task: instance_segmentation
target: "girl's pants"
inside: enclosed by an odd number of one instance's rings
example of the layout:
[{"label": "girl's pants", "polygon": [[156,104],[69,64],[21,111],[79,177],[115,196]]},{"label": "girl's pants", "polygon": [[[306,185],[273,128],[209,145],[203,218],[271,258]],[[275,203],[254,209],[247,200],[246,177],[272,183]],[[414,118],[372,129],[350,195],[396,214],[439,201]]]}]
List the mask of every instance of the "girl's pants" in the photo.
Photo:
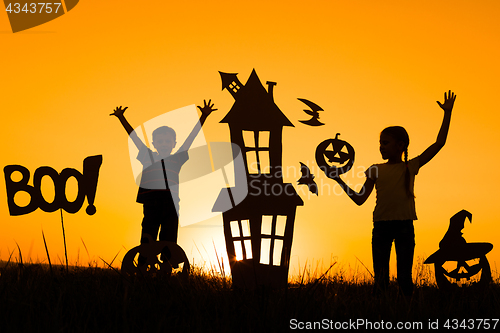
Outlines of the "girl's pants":
[{"label": "girl's pants", "polygon": [[387,288],[389,283],[389,264],[392,242],[394,241],[395,245],[397,265],[397,281],[402,292],[407,296],[411,296],[413,290],[412,273],[412,267],[415,243],[413,220],[398,221],[375,221],[372,236],[372,249],[374,273],[375,282],[374,289],[374,293],[379,293]]}]

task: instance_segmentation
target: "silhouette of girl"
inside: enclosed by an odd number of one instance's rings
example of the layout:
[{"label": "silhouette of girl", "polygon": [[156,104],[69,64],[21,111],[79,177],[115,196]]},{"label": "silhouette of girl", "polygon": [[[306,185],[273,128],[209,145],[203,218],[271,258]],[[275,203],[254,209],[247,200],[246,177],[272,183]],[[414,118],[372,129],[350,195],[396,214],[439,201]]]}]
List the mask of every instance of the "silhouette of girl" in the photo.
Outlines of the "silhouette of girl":
[{"label": "silhouette of girl", "polygon": [[415,208],[414,179],[420,168],[429,162],[441,149],[445,145],[450,123],[452,110],[456,96],[451,90],[444,94],[444,103],[436,102],[444,111],[444,118],[435,143],[428,147],[421,155],[409,160],[408,155],[409,136],[405,129],[399,126],[388,127],[381,132],[380,139],[380,152],[386,163],[372,165],[366,172],[366,180],[360,193],[353,191],[337,174],[326,172],[326,175],[337,182],[351,199],[358,205],[362,205],[370,195],[375,187],[377,198],[373,216],[372,248],[374,275],[375,281],[374,294],[386,289],[389,283],[389,261],[392,244],[394,240],[397,258],[397,281],[404,295],[411,296],[413,288],[412,275],[412,269],[415,241],[413,221],[417,219]]}]

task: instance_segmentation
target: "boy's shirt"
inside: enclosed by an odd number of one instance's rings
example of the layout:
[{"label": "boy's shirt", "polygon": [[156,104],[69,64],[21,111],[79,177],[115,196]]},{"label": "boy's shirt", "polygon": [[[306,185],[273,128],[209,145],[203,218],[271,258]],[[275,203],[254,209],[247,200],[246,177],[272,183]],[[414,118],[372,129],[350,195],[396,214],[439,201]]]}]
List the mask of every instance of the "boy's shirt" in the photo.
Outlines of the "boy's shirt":
[{"label": "boy's shirt", "polygon": [[162,160],[158,153],[151,151],[145,144],[139,151],[137,158],[143,166],[143,171],[141,177],[141,181],[136,202],[144,204],[163,204],[174,203],[177,209],[180,200],[178,191],[179,187],[179,173],[182,166],[189,158],[187,151],[177,152]]}]

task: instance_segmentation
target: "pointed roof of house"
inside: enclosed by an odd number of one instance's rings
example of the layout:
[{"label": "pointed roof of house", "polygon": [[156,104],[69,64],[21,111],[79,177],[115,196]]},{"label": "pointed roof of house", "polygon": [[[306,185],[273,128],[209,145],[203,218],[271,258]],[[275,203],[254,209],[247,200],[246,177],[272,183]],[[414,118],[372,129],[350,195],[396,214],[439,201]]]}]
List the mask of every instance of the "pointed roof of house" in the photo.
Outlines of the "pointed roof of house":
[{"label": "pointed roof of house", "polygon": [[235,102],[230,110],[220,122],[238,126],[243,129],[250,130],[258,129],[267,130],[280,126],[294,126],[275,103],[273,98],[272,93],[268,93],[262,84],[254,69],[245,85],[238,93],[235,97]]}]

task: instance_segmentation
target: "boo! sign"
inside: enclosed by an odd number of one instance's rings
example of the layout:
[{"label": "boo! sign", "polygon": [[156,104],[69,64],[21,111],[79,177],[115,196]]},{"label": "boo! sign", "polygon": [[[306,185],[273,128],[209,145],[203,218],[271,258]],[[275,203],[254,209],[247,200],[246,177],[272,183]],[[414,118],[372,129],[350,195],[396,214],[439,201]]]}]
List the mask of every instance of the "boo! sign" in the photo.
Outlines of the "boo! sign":
[{"label": "boo! sign", "polygon": [[[10,215],[14,216],[27,214],[32,212],[38,208],[46,212],[53,212],[59,209],[63,209],[69,213],[75,213],[79,211],[87,197],[88,205],[86,209],[87,214],[91,215],[95,214],[96,210],[94,202],[97,186],[99,171],[102,161],[102,154],[85,158],[83,162],[83,173],[71,168],[65,168],[59,173],[51,167],[45,166],[39,167],[35,172],[33,176],[33,185],[28,185],[30,178],[30,173],[28,169],[20,165],[9,165],[4,167],[4,171],[6,186],[9,211]],[[50,177],[54,185],[55,193],[54,199],[51,203],[46,201],[41,192],[41,181],[44,176]],[[66,194],[66,183],[70,177],[74,177],[78,184],[78,193],[75,201],[68,201]],[[26,192],[30,197],[30,202],[25,206],[20,206],[15,203],[14,196],[19,192]],[[20,172],[22,176],[21,180],[13,182],[12,174],[16,172]]]}]

